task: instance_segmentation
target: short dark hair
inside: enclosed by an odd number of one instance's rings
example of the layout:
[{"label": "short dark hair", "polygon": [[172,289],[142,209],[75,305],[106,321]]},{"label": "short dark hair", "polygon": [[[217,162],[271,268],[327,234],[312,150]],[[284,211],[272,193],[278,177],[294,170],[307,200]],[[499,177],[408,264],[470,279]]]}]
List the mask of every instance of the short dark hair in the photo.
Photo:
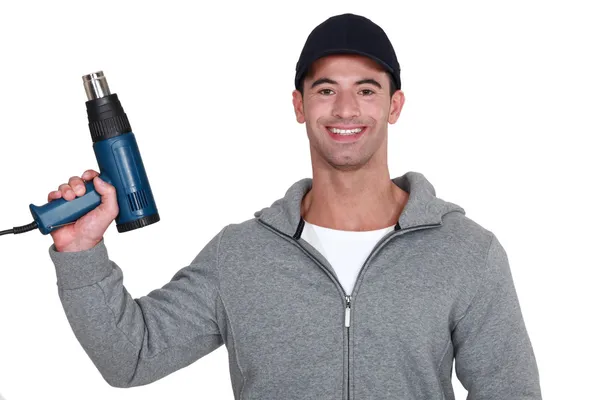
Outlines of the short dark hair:
[{"label": "short dark hair", "polygon": [[[389,92],[390,97],[392,97],[394,93],[398,90],[394,80],[392,76],[389,72],[386,72],[386,75],[388,78],[389,83],[390,87],[390,94]],[[299,90],[302,96],[304,95],[303,90],[304,81],[306,77],[305,75],[301,80],[300,82],[300,86]]]}]

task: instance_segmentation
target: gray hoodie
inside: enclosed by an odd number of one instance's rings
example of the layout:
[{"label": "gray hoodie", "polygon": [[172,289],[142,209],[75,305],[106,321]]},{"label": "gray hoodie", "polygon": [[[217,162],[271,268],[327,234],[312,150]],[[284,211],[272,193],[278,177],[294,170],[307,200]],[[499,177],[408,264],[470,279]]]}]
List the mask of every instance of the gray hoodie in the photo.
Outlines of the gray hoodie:
[{"label": "gray hoodie", "polygon": [[279,200],[255,213],[253,219],[227,225],[209,241],[189,265],[179,270],[168,284],[134,300],[123,286],[123,270],[109,257],[104,240],[89,250],[69,253],[57,252],[53,244],[48,251],[56,268],[59,296],[75,335],[107,383],[121,388],[148,384],[190,364],[224,344],[228,350],[230,378],[235,399],[405,400],[455,399],[451,383],[453,360],[458,378],[469,393],[468,400],[541,400],[538,369],[513,282],[506,253],[494,234],[466,217],[462,207],[436,197],[433,185],[419,172],[408,172],[392,181],[410,195],[394,229],[379,241],[363,265],[352,292],[346,294],[329,262],[301,236],[304,224],[300,214],[301,200],[313,183],[309,177],[295,182]]}]

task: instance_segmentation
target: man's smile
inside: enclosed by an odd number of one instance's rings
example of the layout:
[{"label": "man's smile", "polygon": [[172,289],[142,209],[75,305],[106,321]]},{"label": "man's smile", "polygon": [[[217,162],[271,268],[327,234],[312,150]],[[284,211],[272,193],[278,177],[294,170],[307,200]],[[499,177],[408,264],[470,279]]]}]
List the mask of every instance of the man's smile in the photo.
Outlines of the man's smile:
[{"label": "man's smile", "polygon": [[358,140],[364,134],[367,129],[367,126],[353,125],[338,125],[334,126],[326,126],[326,129],[331,137],[335,140],[341,142],[353,142]]}]

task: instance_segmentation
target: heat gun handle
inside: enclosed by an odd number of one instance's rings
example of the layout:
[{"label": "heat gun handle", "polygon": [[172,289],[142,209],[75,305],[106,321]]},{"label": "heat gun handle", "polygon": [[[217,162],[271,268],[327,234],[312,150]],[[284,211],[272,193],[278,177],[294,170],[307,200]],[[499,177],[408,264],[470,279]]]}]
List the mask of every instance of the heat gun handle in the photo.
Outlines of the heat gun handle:
[{"label": "heat gun handle", "polygon": [[[46,204],[41,206],[37,206],[30,204],[29,208],[42,234],[46,235],[64,225],[74,222],[101,204],[101,196],[95,189],[92,181],[85,183],[86,190],[85,194],[70,201],[61,198],[53,200]],[[100,175],[100,179],[112,184],[106,176]]]}]

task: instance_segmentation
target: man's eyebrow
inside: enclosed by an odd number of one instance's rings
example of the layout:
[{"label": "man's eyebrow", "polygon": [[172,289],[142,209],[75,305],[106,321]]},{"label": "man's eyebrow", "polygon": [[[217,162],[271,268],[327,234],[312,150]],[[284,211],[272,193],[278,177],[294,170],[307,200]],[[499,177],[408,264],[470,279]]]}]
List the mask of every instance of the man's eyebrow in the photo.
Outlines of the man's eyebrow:
[{"label": "man's eyebrow", "polygon": [[371,84],[379,88],[380,89],[382,89],[382,85],[377,81],[373,79],[369,78],[370,79],[364,79],[357,82],[356,83],[357,85],[364,84]]},{"label": "man's eyebrow", "polygon": [[[363,79],[356,82],[355,85],[367,84],[371,84],[381,89],[382,89],[382,85],[377,81],[375,79],[369,78],[365,78],[367,79]],[[325,78],[320,78],[318,79],[312,83],[311,88],[313,88],[321,84],[327,83],[330,84],[337,84],[337,82],[329,78],[323,77]]]},{"label": "man's eyebrow", "polygon": [[318,85],[325,83],[332,84],[337,84],[337,82],[329,78],[319,78],[314,82],[312,83],[311,88],[313,88]]}]

